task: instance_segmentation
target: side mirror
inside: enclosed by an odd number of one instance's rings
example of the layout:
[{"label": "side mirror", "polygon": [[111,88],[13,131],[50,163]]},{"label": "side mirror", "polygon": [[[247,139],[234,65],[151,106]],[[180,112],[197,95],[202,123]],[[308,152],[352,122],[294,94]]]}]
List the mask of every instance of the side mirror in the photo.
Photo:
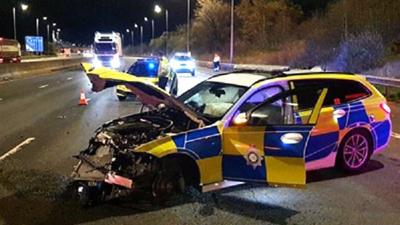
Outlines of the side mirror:
[{"label": "side mirror", "polygon": [[241,113],[237,115],[236,115],[233,120],[233,124],[238,126],[245,125],[248,123],[248,119],[247,118],[246,113]]}]

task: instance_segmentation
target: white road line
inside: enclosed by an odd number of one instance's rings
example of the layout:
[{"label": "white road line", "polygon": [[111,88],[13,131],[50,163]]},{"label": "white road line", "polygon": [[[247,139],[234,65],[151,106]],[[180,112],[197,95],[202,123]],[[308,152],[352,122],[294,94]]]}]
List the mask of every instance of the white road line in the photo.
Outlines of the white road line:
[{"label": "white road line", "polygon": [[28,144],[32,142],[32,141],[36,139],[33,137],[29,137],[31,138],[28,138],[24,141],[6,153],[0,157],[0,161],[1,161],[10,156],[16,153],[20,150],[21,150],[23,146]]},{"label": "white road line", "polygon": [[0,102],[1,101],[4,99],[0,98]]},{"label": "white road line", "polygon": [[400,139],[400,134],[398,133],[392,132],[391,136],[397,139]]},{"label": "white road line", "polygon": [[50,85],[47,84],[40,86],[39,89],[45,88],[49,86]]},{"label": "white road line", "polygon": [[68,77],[67,80],[72,80],[73,78],[72,77]]}]

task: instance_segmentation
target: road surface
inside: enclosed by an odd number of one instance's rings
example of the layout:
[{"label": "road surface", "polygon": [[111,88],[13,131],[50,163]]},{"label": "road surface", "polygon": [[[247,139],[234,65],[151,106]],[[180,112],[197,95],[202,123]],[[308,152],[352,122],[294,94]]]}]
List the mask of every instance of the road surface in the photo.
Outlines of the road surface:
[{"label": "road surface", "polygon": [[[118,102],[113,89],[98,93],[91,93],[88,80],[81,71],[66,71],[33,78],[0,83],[0,156],[9,153],[0,159],[0,224],[20,225],[59,224],[63,225],[82,224],[211,224],[350,224],[400,224],[400,136],[393,138],[387,151],[381,155],[374,157],[363,173],[350,175],[343,174],[332,169],[308,173],[308,183],[305,189],[266,187],[262,185],[246,185],[213,194],[200,194],[193,191],[175,198],[161,206],[153,206],[145,200],[134,200],[109,203],[90,208],[82,208],[72,199],[68,188],[70,171],[77,161],[71,157],[86,147],[96,128],[108,120],[140,111],[140,104],[134,101]],[[183,75],[179,77],[180,91],[187,89],[210,75],[211,71],[202,69],[195,78]],[[394,132],[400,133],[400,106],[392,104]],[[82,89],[90,100],[87,107],[78,106],[78,98]]]}]

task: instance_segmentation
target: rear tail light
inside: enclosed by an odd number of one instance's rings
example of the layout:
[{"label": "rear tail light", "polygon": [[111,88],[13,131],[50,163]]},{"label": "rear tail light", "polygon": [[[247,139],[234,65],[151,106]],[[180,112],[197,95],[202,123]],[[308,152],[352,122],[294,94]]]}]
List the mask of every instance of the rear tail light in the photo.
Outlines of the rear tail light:
[{"label": "rear tail light", "polygon": [[391,110],[389,106],[385,103],[381,103],[380,106],[382,110],[388,114],[392,113],[391,112]]}]

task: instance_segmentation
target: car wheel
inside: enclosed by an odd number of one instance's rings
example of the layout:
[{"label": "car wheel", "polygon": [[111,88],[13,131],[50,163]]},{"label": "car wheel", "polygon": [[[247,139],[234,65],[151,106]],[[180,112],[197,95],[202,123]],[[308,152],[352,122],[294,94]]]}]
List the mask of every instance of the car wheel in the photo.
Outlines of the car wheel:
[{"label": "car wheel", "polygon": [[346,135],[341,144],[339,148],[337,161],[337,165],[342,169],[349,172],[356,172],[361,170],[366,165],[370,158],[372,151],[372,142],[370,136],[366,131],[361,130],[352,131]]},{"label": "car wheel", "polygon": [[89,187],[86,183],[82,182],[77,185],[77,190],[76,188],[77,195],[77,199],[79,204],[83,207],[93,206],[99,202],[99,195],[94,187]]},{"label": "car wheel", "polygon": [[125,95],[117,95],[117,96],[119,100],[119,101],[123,101],[127,99],[127,96]]},{"label": "car wheel", "polygon": [[155,177],[152,184],[152,196],[158,200],[162,200],[174,195],[174,194],[183,193],[185,189],[185,181],[182,173],[180,169],[176,169],[174,170],[163,170],[158,174]]}]

